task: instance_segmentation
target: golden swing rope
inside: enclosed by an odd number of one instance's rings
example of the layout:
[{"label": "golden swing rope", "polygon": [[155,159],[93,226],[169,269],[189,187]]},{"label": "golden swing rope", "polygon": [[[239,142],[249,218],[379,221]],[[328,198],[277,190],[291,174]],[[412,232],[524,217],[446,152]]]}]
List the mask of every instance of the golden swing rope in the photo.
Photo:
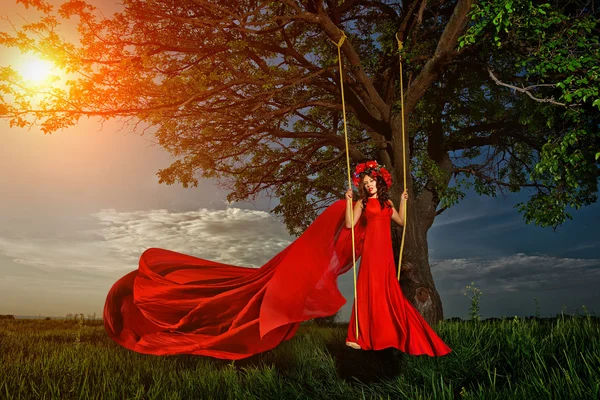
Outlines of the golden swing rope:
[{"label": "golden swing rope", "polygon": [[[345,33],[340,30],[342,36],[336,45],[338,50],[338,58],[340,78],[340,82],[344,128],[347,168],[348,188],[352,187],[350,167],[349,149],[348,140],[344,90],[341,55],[341,47],[346,38]],[[403,162],[403,189],[407,191],[407,168],[405,130],[404,110],[403,101],[403,81],[402,58],[401,52],[403,47],[402,43],[396,34],[399,55],[400,89],[401,115]],[[357,302],[357,287],[356,283],[357,279],[356,268],[355,245],[354,224],[354,219],[353,206],[350,210],[352,224],[351,225],[352,251],[353,265],[354,285],[356,337],[358,340],[359,334]],[[403,222],[404,223],[399,256],[397,279],[400,280],[400,276],[402,263],[402,257],[405,240],[405,236],[407,223],[407,215],[408,199],[404,203]],[[402,195],[399,203],[402,204]]]},{"label": "golden swing rope", "polygon": [[[403,45],[399,38],[397,32],[395,36],[398,43],[399,60],[400,82],[400,91],[402,131],[403,166],[403,191],[407,189],[407,176],[406,167],[407,163],[406,156],[406,151],[405,128],[404,121],[403,90],[403,82],[402,59],[402,52]],[[400,275],[402,264],[402,257],[405,240],[405,236],[407,223],[407,214],[408,200],[406,200],[404,206],[403,225],[403,229],[399,257],[397,279],[400,280]],[[402,204],[402,194],[401,196],[400,204]]]},{"label": "golden swing rope", "polygon": [[[346,38],[346,36],[344,32],[340,30],[342,35],[339,41],[336,45],[338,50],[338,56],[341,91],[342,105],[346,153],[347,166],[348,188],[352,187],[350,168],[349,148],[348,143],[347,127],[344,91],[342,67],[341,52],[341,47]],[[352,257],[353,261],[354,289],[354,295],[356,334],[356,339],[358,339],[359,335],[357,300],[357,287],[356,283],[357,279],[356,268],[355,242],[354,227],[354,216],[352,202],[350,208],[351,220]]]}]

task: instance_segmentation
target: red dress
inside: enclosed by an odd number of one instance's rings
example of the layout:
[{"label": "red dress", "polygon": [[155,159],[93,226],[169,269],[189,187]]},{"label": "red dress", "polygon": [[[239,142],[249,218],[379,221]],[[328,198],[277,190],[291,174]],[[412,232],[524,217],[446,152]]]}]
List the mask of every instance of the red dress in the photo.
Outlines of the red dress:
[{"label": "red dress", "polygon": [[[139,267],[117,281],[108,292],[103,314],[105,330],[116,343],[136,352],[157,355],[192,354],[232,360],[245,358],[271,349],[294,336],[300,322],[334,314],[346,303],[337,286],[337,277],[352,267],[352,251],[351,230],[345,227],[346,200],[341,200],[328,207],[295,241],[260,268],[247,268],[223,264],[162,249],[152,248],[145,251],[140,258]],[[365,231],[363,218],[355,227],[356,258],[360,257]]]},{"label": "red dress", "polygon": [[359,334],[356,340],[355,304],[353,306],[348,331],[347,341],[357,343],[364,350],[378,350],[393,347],[412,355],[426,354],[433,356],[447,355],[451,350],[430,327],[420,314],[404,296],[397,279],[392,246],[390,224],[393,211],[391,207],[386,207],[382,210],[377,198],[369,198],[361,216],[366,217],[366,228],[357,282],[357,299]]}]

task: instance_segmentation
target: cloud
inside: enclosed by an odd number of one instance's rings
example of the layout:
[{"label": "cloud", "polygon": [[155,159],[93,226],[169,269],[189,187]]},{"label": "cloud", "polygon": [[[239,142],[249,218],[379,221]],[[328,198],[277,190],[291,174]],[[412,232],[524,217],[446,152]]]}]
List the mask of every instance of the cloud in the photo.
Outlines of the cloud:
[{"label": "cloud", "polygon": [[500,209],[494,212],[489,212],[485,210],[479,210],[473,211],[469,213],[455,213],[452,215],[445,215],[443,214],[435,219],[432,229],[442,227],[448,225],[455,225],[480,219],[486,219],[490,218],[495,217],[507,216],[514,213],[513,211]]},{"label": "cloud", "polygon": [[105,209],[93,214],[94,219],[87,229],[63,233],[56,232],[53,237],[36,237],[34,231],[26,235],[0,234],[0,268],[2,275],[0,286],[3,300],[0,306],[3,312],[21,315],[61,315],[74,311],[87,313],[101,312],[106,293],[114,282],[128,272],[137,268],[139,257],[146,248],[159,247],[214,261],[249,267],[259,267],[291,243],[294,238],[289,235],[282,224],[266,212],[236,208],[228,208],[223,210],[202,209],[186,212],[171,212],[164,210],[121,212],[111,209]]},{"label": "cloud", "polygon": [[455,294],[463,290],[466,285],[475,282],[475,286],[487,293],[547,291],[560,290],[570,287],[587,287],[592,290],[591,283],[600,281],[600,259],[563,258],[550,256],[542,254],[531,254],[517,253],[495,259],[473,258],[460,258],[437,260],[432,260],[432,272],[440,293]]},{"label": "cloud", "polygon": [[278,220],[263,211],[247,210],[236,208],[227,208],[223,210],[200,209],[196,211],[176,213],[160,210],[129,212],[118,212],[114,210],[104,210],[95,214],[102,226],[99,232],[107,246],[124,260],[136,260],[143,251],[150,247],[159,247],[222,263],[251,267],[259,267],[286,247],[293,239]]},{"label": "cloud", "polygon": [[453,225],[486,217],[486,214],[480,214],[476,215],[472,214],[462,215],[453,217],[449,217],[445,219],[441,217],[436,218],[432,227],[433,228],[437,228],[448,225]]},{"label": "cloud", "polygon": [[522,220],[514,218],[508,221],[504,220],[497,222],[493,222],[474,228],[471,232],[476,235],[486,234],[497,234],[504,231],[517,229],[523,226],[523,222]]},{"label": "cloud", "polygon": [[18,238],[0,237],[0,254],[22,266],[20,272],[27,273],[36,272],[45,277],[56,271],[71,271],[80,277],[110,274],[115,271],[135,270],[140,255],[146,248],[159,247],[219,262],[250,267],[258,267],[282,250],[293,240],[279,221],[265,212],[235,208],[228,208],[223,210],[202,209],[195,211],[175,213],[164,210],[121,212],[111,209],[103,210],[92,215],[97,219],[98,227],[66,236],[49,238],[30,238],[23,236]]},{"label": "cloud", "polygon": [[91,274],[103,270],[105,266],[123,265],[115,257],[111,256],[104,245],[96,238],[90,238],[83,235],[77,238],[61,237],[44,239],[38,238],[29,238],[22,236],[18,238],[0,237],[0,255],[21,266],[20,271],[25,273],[34,271],[49,276],[60,270],[69,270],[82,275]]},{"label": "cloud", "polygon": [[567,252],[573,252],[590,249],[596,248],[600,247],[600,243],[582,243],[565,250]]}]

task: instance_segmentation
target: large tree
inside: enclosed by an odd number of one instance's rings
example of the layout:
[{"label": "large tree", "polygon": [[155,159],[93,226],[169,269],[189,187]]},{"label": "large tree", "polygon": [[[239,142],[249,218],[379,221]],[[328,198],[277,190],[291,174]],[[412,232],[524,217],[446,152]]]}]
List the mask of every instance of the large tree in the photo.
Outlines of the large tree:
[{"label": "large tree", "polygon": [[[391,170],[395,183],[391,193],[397,204],[402,189],[403,148],[407,150],[409,200],[404,263],[411,271],[402,282],[404,291],[431,324],[443,318],[442,305],[429,269],[427,233],[437,216],[464,197],[464,189],[472,185],[479,194],[494,195],[500,190],[532,189],[530,200],[520,206],[527,221],[557,228],[568,216],[567,207],[578,207],[595,202],[599,171],[593,155],[598,148],[599,94],[597,9],[594,1],[570,1],[567,5],[540,1],[487,0],[326,1],[194,0],[123,0],[122,10],[106,18],[89,3],[81,0],[66,1],[56,10],[43,0],[17,0],[44,13],[45,17],[14,32],[0,34],[0,43],[40,54],[66,70],[74,78],[43,91],[26,83],[9,66],[0,70],[0,114],[19,127],[39,124],[46,133],[74,124],[83,116],[132,120],[136,129],[151,131],[163,147],[179,158],[171,166],[158,172],[159,182],[196,186],[199,177],[215,179],[230,190],[229,200],[246,200],[263,193],[280,199],[273,211],[282,216],[291,233],[300,234],[324,207],[343,196],[346,184],[345,146],[337,47],[343,31],[347,37],[341,47],[344,65],[343,82],[348,119],[349,153],[353,163],[375,158]],[[403,42],[404,82],[404,113],[408,135],[402,140],[397,37]],[[65,41],[56,31],[63,19],[76,19],[81,37],[79,43]]]}]

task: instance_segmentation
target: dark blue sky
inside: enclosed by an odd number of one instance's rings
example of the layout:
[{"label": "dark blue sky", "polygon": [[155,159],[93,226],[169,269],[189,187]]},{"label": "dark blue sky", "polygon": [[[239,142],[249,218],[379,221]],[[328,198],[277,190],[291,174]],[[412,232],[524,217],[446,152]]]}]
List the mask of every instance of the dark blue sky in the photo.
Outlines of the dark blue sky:
[{"label": "dark blue sky", "polygon": [[[448,315],[459,315],[464,312],[464,305],[454,291],[457,281],[461,280],[466,285],[473,279],[482,291],[481,313],[487,316],[512,315],[530,315],[535,312],[534,297],[539,299],[541,313],[551,316],[559,312],[564,303],[571,311],[584,305],[600,313],[600,292],[597,288],[600,283],[600,203],[571,212],[574,220],[569,220],[556,230],[526,224],[522,216],[513,206],[527,200],[527,193],[523,192],[506,197],[490,198],[470,193],[461,204],[440,216],[430,231],[429,239],[433,274],[440,292],[448,305],[446,309]],[[453,265],[450,260],[466,259],[461,266]]]}]

